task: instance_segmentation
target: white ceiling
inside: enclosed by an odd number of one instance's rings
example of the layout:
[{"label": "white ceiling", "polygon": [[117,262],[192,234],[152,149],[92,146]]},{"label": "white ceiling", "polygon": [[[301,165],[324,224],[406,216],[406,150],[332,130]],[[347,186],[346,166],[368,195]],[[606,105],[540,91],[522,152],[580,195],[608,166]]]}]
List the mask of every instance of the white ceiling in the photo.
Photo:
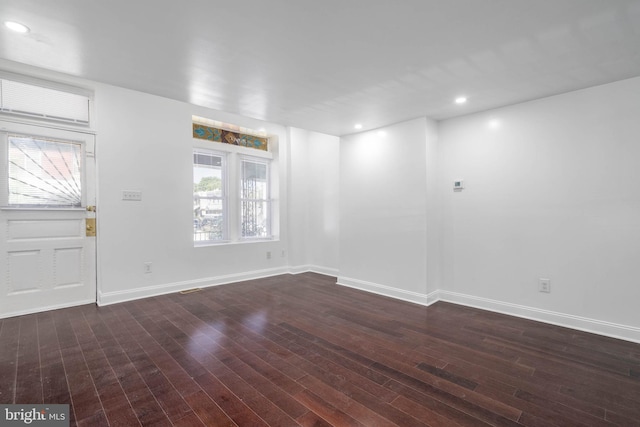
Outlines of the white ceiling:
[{"label": "white ceiling", "polygon": [[[443,119],[640,75],[640,0],[138,0],[0,0],[0,20],[20,21],[32,29],[25,36],[0,28],[0,57],[5,59],[277,123],[338,135],[353,133],[356,121],[366,130],[420,116]],[[454,105],[454,98],[464,93],[470,100],[465,106]]]}]

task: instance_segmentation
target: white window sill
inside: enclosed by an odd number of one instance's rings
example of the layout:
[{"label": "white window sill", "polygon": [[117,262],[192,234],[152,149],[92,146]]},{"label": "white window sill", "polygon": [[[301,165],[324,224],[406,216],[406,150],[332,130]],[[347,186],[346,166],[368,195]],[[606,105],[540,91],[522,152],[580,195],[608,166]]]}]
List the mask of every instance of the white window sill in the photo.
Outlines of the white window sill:
[{"label": "white window sill", "polygon": [[259,238],[245,239],[234,241],[214,241],[194,242],[194,247],[197,248],[202,247],[221,246],[240,245],[256,243],[260,243],[279,242],[279,238],[274,236],[269,238]]}]

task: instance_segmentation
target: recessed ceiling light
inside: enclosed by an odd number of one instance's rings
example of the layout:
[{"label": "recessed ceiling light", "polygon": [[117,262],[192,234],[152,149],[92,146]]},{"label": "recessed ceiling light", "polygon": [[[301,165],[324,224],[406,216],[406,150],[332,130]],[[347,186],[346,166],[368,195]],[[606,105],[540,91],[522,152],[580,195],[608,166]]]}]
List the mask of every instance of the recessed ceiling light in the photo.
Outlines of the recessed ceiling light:
[{"label": "recessed ceiling light", "polygon": [[457,98],[456,97],[455,102],[457,104],[465,104],[467,102],[467,98],[462,96]]},{"label": "recessed ceiling light", "polygon": [[13,31],[21,33],[27,33],[30,31],[28,27],[20,23],[12,21],[5,21],[5,26]]},{"label": "recessed ceiling light", "polygon": [[362,129],[363,125],[362,127],[362,124],[358,123],[359,124],[355,124],[354,128],[360,130],[358,129]]}]

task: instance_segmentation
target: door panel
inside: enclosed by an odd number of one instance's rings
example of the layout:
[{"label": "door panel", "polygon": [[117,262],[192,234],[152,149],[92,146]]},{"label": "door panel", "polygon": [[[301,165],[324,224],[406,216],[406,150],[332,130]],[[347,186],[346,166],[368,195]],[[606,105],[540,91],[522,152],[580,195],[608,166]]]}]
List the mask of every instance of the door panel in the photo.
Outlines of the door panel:
[{"label": "door panel", "polygon": [[84,221],[81,217],[80,219],[71,219],[41,220],[36,219],[28,220],[21,219],[15,220],[7,219],[8,239],[13,242],[28,240],[36,238],[79,238],[84,236]]},{"label": "door panel", "polygon": [[87,206],[95,206],[94,165],[94,138],[91,134],[0,122],[0,177],[2,181],[0,192],[0,317],[4,317],[87,303],[96,302],[95,237],[85,237],[85,222],[87,218],[95,218],[95,213],[87,211]]}]

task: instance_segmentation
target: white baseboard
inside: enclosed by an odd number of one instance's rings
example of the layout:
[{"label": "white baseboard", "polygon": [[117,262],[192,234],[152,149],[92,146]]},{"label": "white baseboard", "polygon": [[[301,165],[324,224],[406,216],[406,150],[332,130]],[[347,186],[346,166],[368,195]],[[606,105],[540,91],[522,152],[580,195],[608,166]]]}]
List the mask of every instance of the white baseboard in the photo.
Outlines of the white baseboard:
[{"label": "white baseboard", "polygon": [[609,322],[541,309],[458,293],[439,290],[436,297],[438,300],[518,317],[596,334],[633,342],[640,343],[640,328],[636,327]]},{"label": "white baseboard", "polygon": [[426,306],[430,305],[437,301],[437,292],[426,294],[418,293],[399,289],[379,284],[340,276],[337,280],[337,284],[381,295]]},{"label": "white baseboard", "polygon": [[289,267],[289,274],[299,274],[309,272],[311,272],[333,277],[337,277],[339,270],[334,268],[324,267],[316,265],[308,264],[299,266]]},{"label": "white baseboard", "polygon": [[443,301],[527,319],[610,337],[633,342],[640,343],[640,328],[593,319],[500,301],[458,293],[440,290],[435,291],[428,294],[422,294],[398,289],[378,284],[345,277],[338,277],[338,284],[381,295],[427,306],[439,301]]},{"label": "white baseboard", "polygon": [[283,274],[298,274],[308,272],[313,272],[333,277],[337,276],[338,270],[331,268],[313,265],[304,265],[293,267],[282,267],[264,270],[259,270],[234,274],[178,282],[145,287],[128,290],[111,292],[98,292],[98,299],[97,304],[101,306],[144,298],[172,293],[194,288],[203,288],[268,277]]},{"label": "white baseboard", "polygon": [[172,293],[194,288],[203,288],[268,277],[289,273],[289,269],[285,267],[253,271],[198,279],[158,285],[121,291],[107,292],[98,292],[98,299],[97,304],[101,306],[144,298]]}]

